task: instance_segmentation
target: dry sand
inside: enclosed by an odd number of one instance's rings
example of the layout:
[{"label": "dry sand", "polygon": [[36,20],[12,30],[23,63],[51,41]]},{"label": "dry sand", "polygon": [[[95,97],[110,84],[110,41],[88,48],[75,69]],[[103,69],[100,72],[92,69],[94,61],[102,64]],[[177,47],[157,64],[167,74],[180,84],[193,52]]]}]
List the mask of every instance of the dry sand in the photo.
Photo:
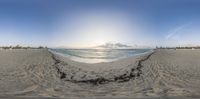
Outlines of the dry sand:
[{"label": "dry sand", "polygon": [[153,98],[160,99],[164,98],[175,99],[184,98],[182,99],[200,98],[200,54],[200,50],[155,50],[155,52],[139,56],[133,57],[128,58],[116,61],[107,63],[103,63],[89,64],[72,61],[66,58],[54,53],[54,54],[45,49],[32,49],[27,50],[0,50],[0,97],[7,99],[11,97],[15,97],[16,99],[25,98],[35,99],[35,98],[39,97],[43,99],[50,98],[93,98],[148,98],[146,99]]}]

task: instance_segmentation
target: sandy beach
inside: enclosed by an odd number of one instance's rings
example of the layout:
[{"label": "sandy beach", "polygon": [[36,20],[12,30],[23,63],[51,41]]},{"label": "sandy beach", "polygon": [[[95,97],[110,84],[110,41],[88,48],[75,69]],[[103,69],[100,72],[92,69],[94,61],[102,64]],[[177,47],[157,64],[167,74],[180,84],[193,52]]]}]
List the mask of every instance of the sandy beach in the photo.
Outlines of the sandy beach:
[{"label": "sandy beach", "polygon": [[51,98],[112,98],[133,98],[137,99],[144,98],[160,99],[164,98],[175,99],[181,98],[185,99],[200,98],[200,60],[199,62],[200,54],[200,50],[182,49],[177,50],[171,49],[170,50],[164,49],[157,49],[153,52],[142,55],[119,60],[114,62],[90,64],[77,62],[70,60],[67,58],[52,52],[46,49],[16,49],[14,50],[0,50],[0,98],[4,98],[15,97],[16,99],[21,98],[28,98],[33,99],[39,97],[42,99]]}]

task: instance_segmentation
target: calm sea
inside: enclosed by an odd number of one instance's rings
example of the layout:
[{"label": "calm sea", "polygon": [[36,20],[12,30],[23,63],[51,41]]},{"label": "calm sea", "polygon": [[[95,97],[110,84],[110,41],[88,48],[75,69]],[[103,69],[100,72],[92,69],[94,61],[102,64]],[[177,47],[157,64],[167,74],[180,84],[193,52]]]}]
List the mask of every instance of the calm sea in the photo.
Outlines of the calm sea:
[{"label": "calm sea", "polygon": [[116,60],[125,58],[138,55],[146,53],[150,51],[152,51],[152,49],[51,49],[51,51],[52,51],[63,56],[67,57],[72,60],[80,62],[88,63],[92,63],[107,62],[115,61]]}]

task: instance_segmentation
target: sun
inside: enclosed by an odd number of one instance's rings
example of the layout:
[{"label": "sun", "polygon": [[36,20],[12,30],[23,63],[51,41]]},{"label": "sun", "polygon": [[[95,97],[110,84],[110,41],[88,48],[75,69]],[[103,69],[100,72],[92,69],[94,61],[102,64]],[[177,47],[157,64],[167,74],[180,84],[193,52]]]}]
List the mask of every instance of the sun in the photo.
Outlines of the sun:
[{"label": "sun", "polygon": [[72,19],[68,22],[67,27],[64,23],[63,27],[63,31],[61,31],[62,36],[61,38],[63,39],[58,39],[64,41],[59,44],[63,43],[71,46],[88,47],[94,46],[103,45],[107,43],[119,42],[123,42],[127,41],[130,36],[126,36],[133,33],[136,33],[132,31],[134,30],[135,31],[136,29],[132,27],[132,21],[128,20],[129,18],[129,16],[125,14],[117,13],[110,11],[112,12],[107,11],[109,12],[102,12],[96,13],[98,12],[79,13],[74,15]]},{"label": "sun", "polygon": [[109,41],[101,40],[97,40],[93,43],[96,45],[102,45],[107,43]]}]

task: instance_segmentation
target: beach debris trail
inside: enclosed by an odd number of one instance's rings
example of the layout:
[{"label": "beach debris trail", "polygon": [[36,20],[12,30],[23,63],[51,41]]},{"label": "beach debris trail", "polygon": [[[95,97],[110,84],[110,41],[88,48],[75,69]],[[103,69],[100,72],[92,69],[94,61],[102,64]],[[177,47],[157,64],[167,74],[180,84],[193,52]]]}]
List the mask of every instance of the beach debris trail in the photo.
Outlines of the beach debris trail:
[{"label": "beach debris trail", "polygon": [[[64,79],[65,81],[69,81],[75,83],[86,83],[95,85],[104,84],[111,82],[123,82],[130,81],[130,79],[134,79],[142,74],[141,68],[143,67],[141,63],[149,58],[154,52],[148,54],[144,56],[140,59],[131,67],[129,66],[130,69],[123,71],[122,74],[117,75],[119,76],[113,75],[111,75],[111,72],[108,79],[106,74],[105,76],[104,73],[101,72],[103,71],[92,71],[97,73],[89,74],[91,73],[87,73],[91,71],[84,71],[84,74],[82,74],[80,75],[84,75],[83,77],[78,77],[80,79],[75,79],[73,78],[78,78],[74,76],[81,76],[79,75],[72,75],[71,76],[70,71],[81,72],[82,69],[80,68],[76,68],[75,66],[67,69],[67,71],[63,70],[63,68],[67,68],[68,66],[68,64],[58,59],[52,54],[52,58],[57,62],[55,62],[55,66],[57,69],[58,74],[59,72],[60,78],[60,79]],[[87,78],[85,77],[88,76],[92,76],[94,77]],[[107,69],[106,71],[104,71],[102,72],[109,72]],[[119,73],[122,71],[117,72]]]}]

